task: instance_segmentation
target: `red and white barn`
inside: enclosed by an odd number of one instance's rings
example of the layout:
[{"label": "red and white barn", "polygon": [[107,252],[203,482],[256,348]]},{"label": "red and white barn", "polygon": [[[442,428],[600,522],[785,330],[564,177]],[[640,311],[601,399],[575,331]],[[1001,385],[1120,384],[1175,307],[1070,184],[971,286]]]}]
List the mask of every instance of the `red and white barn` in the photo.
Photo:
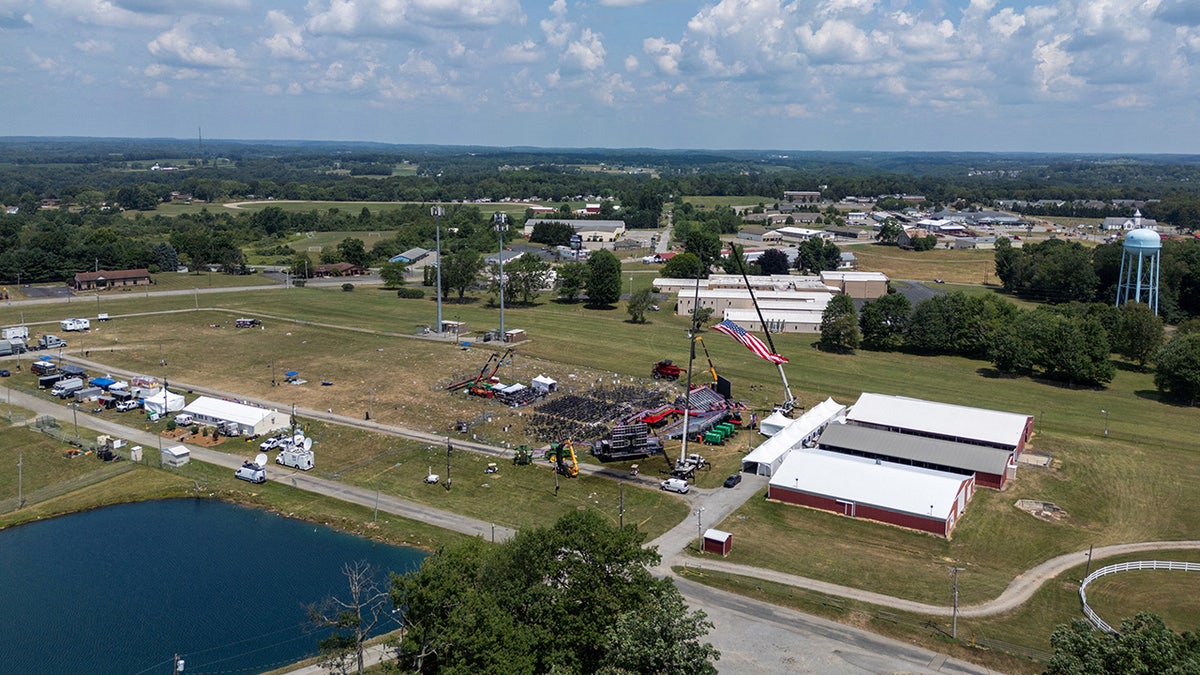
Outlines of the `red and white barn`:
[{"label": "red and white barn", "polygon": [[829,451],[949,472],[975,476],[978,485],[1003,490],[1008,479],[1014,475],[1016,469],[1011,453],[993,447],[961,443],[849,424],[830,424],[824,430],[817,441],[817,447]]},{"label": "red and white barn", "polygon": [[863,393],[845,417],[849,423],[891,431],[962,443],[993,447],[1010,452],[1014,464],[1032,435],[1034,417],[1026,415],[874,393]]},{"label": "red and white barn", "polygon": [[814,449],[792,451],[770,478],[767,499],[829,511],[851,517],[863,518],[949,537],[976,489],[974,477]]}]

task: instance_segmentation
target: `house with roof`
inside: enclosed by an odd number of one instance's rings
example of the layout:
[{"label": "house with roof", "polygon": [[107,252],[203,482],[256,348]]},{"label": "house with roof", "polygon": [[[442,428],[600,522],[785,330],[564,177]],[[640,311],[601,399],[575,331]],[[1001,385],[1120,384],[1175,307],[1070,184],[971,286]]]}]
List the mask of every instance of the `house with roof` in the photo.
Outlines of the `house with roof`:
[{"label": "house with roof", "polygon": [[314,266],[312,276],[316,278],[338,277],[359,276],[366,274],[367,270],[365,268],[346,262],[340,262],[331,264],[319,264]]},{"label": "house with roof", "polygon": [[612,242],[626,233],[626,223],[622,220],[541,218],[539,219],[526,219],[523,229],[523,234],[526,238],[532,235],[534,226],[539,223],[558,223],[570,226],[584,241],[593,242]]},{"label": "house with roof", "polygon": [[137,269],[117,270],[100,270],[92,272],[84,272],[75,274],[69,285],[76,290],[97,290],[110,288],[134,286],[143,286],[152,284],[152,278],[148,270],[144,268]]},{"label": "house with roof", "polygon": [[1106,217],[1101,225],[1101,229],[1107,231],[1126,231],[1145,228],[1157,230],[1157,221],[1154,219],[1148,219],[1144,218],[1139,210],[1135,210],[1133,216],[1128,218],[1117,216]]}]

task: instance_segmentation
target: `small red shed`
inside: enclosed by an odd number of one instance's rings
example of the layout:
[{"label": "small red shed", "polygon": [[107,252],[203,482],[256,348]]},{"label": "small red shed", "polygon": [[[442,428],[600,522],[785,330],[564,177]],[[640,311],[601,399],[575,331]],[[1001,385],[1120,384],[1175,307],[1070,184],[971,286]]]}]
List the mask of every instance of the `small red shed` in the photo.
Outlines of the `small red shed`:
[{"label": "small red shed", "polygon": [[710,528],[704,534],[702,547],[704,552],[718,554],[722,556],[727,556],[731,550],[732,540],[732,534],[730,533]]}]

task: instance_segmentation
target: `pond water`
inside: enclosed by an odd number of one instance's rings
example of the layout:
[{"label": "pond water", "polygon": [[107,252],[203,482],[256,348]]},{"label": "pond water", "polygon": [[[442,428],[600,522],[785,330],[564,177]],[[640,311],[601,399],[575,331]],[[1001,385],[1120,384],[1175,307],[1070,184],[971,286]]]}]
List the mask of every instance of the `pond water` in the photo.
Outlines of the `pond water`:
[{"label": "pond water", "polygon": [[176,652],[186,659],[185,675],[257,673],[315,655],[320,637],[307,622],[307,607],[331,596],[347,597],[347,584],[341,568],[348,563],[367,561],[375,568],[380,585],[387,585],[388,572],[402,573],[418,566],[426,554],[419,550],[378,544],[319,526],[213,500],[185,499],[120,505],[0,531],[0,671],[7,673],[110,673],[126,675],[169,674]]}]

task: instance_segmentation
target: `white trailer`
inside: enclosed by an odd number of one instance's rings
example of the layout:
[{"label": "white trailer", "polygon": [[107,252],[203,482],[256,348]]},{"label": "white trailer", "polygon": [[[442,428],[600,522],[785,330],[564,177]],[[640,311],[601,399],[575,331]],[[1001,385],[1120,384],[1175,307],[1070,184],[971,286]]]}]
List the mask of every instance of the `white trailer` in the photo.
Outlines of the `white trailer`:
[{"label": "white trailer", "polygon": [[13,326],[0,329],[0,339],[9,340],[19,339],[23,341],[28,340],[30,334],[27,326]]},{"label": "white trailer", "polygon": [[86,331],[90,329],[90,320],[82,318],[71,318],[60,321],[61,330],[65,332],[78,331]]}]

